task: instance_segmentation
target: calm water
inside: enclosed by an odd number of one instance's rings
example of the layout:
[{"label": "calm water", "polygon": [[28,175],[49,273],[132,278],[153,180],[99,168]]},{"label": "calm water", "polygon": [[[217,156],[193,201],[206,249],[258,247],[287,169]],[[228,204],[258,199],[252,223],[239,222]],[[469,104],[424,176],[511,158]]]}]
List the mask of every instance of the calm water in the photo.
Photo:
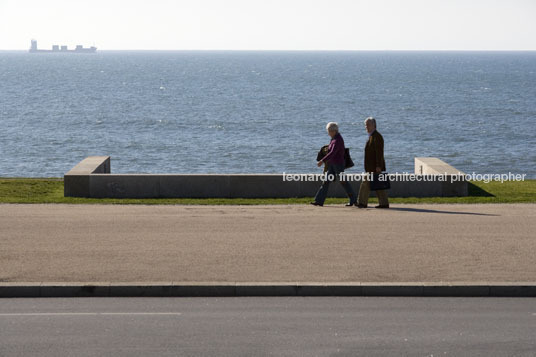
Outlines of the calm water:
[{"label": "calm water", "polygon": [[413,171],[414,156],[436,156],[466,172],[488,173],[523,172],[536,179],[536,52],[518,53],[396,52],[104,52],[93,54],[31,54],[19,52],[0,52],[0,176],[61,176],[79,161],[88,155],[111,155],[113,173],[249,173],[316,172],[315,159],[318,148],[329,141],[324,129],[326,122],[336,120],[358,166],[351,171],[361,171],[362,148],[367,137],[362,122],[368,116],[375,116],[386,142],[386,158],[388,171]]}]

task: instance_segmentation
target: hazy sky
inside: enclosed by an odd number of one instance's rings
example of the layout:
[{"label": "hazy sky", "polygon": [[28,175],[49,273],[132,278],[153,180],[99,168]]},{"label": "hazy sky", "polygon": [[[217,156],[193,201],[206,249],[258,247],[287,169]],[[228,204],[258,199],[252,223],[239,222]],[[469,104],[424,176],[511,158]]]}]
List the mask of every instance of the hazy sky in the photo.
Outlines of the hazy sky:
[{"label": "hazy sky", "polygon": [[234,49],[329,50],[404,50],[536,50],[536,0],[323,0],[143,0],[93,0],[89,1],[67,0],[0,0],[0,49],[27,49],[31,38],[37,38],[40,48],[48,48],[53,44],[65,44],[71,46],[77,44],[94,45],[103,50],[120,49]]}]

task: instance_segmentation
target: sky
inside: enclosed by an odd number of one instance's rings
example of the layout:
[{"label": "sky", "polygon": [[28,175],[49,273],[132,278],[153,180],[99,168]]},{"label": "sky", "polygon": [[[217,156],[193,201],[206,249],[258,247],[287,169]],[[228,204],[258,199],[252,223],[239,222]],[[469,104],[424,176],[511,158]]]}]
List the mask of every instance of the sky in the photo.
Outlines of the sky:
[{"label": "sky", "polygon": [[101,50],[340,50],[536,50],[536,0],[273,0],[125,0],[0,0],[0,50],[23,50],[29,48],[30,38],[38,39],[39,48],[49,48],[53,44],[96,46]]}]

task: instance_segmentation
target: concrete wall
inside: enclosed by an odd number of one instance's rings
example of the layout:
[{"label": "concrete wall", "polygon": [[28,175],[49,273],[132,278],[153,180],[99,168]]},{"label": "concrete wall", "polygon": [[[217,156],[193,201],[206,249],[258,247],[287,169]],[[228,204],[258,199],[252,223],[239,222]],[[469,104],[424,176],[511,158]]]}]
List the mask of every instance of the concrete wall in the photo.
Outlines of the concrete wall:
[{"label": "concrete wall", "polygon": [[[65,175],[65,196],[106,198],[251,198],[274,198],[313,197],[321,184],[320,175],[301,175],[317,179],[317,181],[283,181],[283,174],[110,174],[110,157],[90,157],[84,160]],[[445,181],[431,181],[432,176],[422,175],[412,175],[422,180],[426,179],[430,181],[411,182],[411,175],[399,175],[396,180],[391,182],[390,197],[467,196],[467,182],[463,181],[451,182],[452,176],[445,176]],[[335,181],[330,189],[330,197],[346,197],[345,193],[340,184]],[[361,174],[348,175],[352,185],[357,193],[362,178]],[[423,170],[428,170],[426,162],[422,162]]]},{"label": "concrete wall", "polygon": [[434,176],[441,175],[445,175],[449,177],[449,182],[443,182],[441,190],[442,192],[442,196],[468,196],[468,184],[465,180],[465,173],[457,169],[438,158],[432,157],[417,157],[414,159],[415,165],[414,171],[416,175],[430,175]]},{"label": "concrete wall", "polygon": [[90,175],[94,173],[109,174],[111,171],[110,156],[91,156],[84,159],[64,175],[64,196],[69,197],[91,197],[89,192],[90,180]]},{"label": "concrete wall", "polygon": [[415,168],[414,170],[415,174],[428,175],[436,175],[440,174],[449,175],[466,175],[463,172],[446,163],[438,158],[432,157],[416,157],[414,160],[415,164]]}]

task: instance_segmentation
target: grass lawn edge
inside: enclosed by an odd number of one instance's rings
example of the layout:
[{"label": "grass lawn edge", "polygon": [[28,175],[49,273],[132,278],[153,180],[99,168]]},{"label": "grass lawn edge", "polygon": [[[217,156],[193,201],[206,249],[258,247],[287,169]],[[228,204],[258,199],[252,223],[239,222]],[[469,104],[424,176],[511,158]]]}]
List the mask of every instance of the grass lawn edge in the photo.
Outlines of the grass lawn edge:
[{"label": "grass lawn edge", "polygon": [[[313,197],[299,198],[172,198],[126,199],[63,197],[63,178],[25,178],[17,177],[15,178],[0,178],[0,203],[5,204],[128,204],[155,205],[283,205],[306,204],[311,201]],[[467,204],[490,203],[536,203],[536,180],[527,180],[518,182],[510,181],[503,182],[493,181],[488,183],[480,182],[470,182],[469,191],[469,196],[463,197],[402,197],[390,198],[390,202],[394,204]],[[324,204],[342,204],[348,200],[344,198],[328,198]],[[373,204],[377,202],[376,198],[372,197],[369,203]]]}]

